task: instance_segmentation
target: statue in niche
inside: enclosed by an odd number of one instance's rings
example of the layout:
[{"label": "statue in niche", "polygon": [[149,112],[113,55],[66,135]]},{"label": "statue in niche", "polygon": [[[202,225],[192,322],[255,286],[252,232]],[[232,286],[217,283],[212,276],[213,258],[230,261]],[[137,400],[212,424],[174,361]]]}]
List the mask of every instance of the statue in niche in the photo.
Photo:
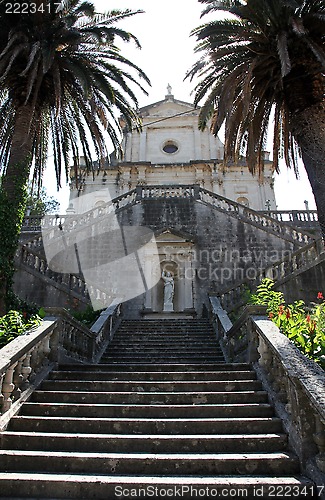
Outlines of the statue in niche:
[{"label": "statue in niche", "polygon": [[174,280],[171,273],[163,271],[162,274],[162,278],[164,282],[164,296],[163,311],[166,312],[173,312],[174,308],[173,309],[174,287]]}]

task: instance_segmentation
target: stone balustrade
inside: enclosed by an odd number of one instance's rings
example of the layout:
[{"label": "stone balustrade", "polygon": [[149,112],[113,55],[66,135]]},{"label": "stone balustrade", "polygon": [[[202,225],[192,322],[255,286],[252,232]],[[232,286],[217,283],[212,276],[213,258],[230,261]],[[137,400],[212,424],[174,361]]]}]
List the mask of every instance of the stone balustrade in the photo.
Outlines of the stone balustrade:
[{"label": "stone balustrade", "polygon": [[292,223],[298,226],[306,226],[310,225],[315,226],[318,222],[318,215],[317,210],[269,210],[260,212],[281,222]]},{"label": "stone balustrade", "polygon": [[168,185],[164,186],[160,185],[150,185],[145,186],[139,186],[137,189],[139,199],[149,199],[172,198],[196,198],[199,186],[187,185]]},{"label": "stone balustrade", "polygon": [[[64,227],[69,230],[91,224],[100,218],[111,214],[126,207],[147,199],[176,198],[193,198],[222,211],[227,212],[230,216],[239,218],[255,226],[263,229],[302,246],[311,242],[316,238],[307,232],[292,226],[295,221],[299,222],[298,226],[307,225],[308,221],[315,223],[317,216],[317,211],[256,211],[229,199],[205,189],[197,185],[139,185],[134,189],[98,207],[94,208],[83,214],[55,215],[47,215],[39,221],[40,227],[47,230],[49,237],[53,237],[50,228]],[[37,223],[37,218],[25,217],[23,228],[30,227]]]},{"label": "stone balustrade", "polygon": [[26,400],[39,382],[41,380],[47,376],[57,361],[59,334],[57,320],[52,319],[44,320],[40,327],[23,335],[18,337],[0,350],[0,405],[1,413],[6,415],[6,418],[0,417],[0,430],[3,430],[13,413],[19,409],[21,403]]},{"label": "stone balustrade", "polygon": [[289,445],[299,457],[303,473],[312,479],[319,488],[319,498],[325,498],[325,490],[321,490],[325,483],[325,373],[317,364],[305,357],[285,335],[281,334],[276,325],[265,317],[265,308],[253,306],[248,307],[233,325],[216,297],[210,297],[210,312],[217,338],[220,342],[227,362],[247,362],[252,364],[269,395],[276,412],[282,419],[289,438]]},{"label": "stone balustrade", "polygon": [[271,232],[282,238],[300,245],[304,245],[314,240],[314,237],[306,232],[303,232],[282,221],[279,221],[275,218],[270,216],[264,212],[259,212],[233,201],[211,192],[203,188],[199,188],[199,199],[203,202],[214,207],[219,210],[225,211],[230,215],[241,219],[255,226]]},{"label": "stone balustrade", "polygon": [[245,280],[218,294],[219,299],[223,308],[230,312],[240,307],[245,304],[245,292],[257,286],[263,279],[267,277],[274,280],[276,284],[287,278],[291,275],[295,275],[307,270],[325,258],[325,253],[324,244],[322,239],[318,239],[301,248],[289,255],[282,260],[273,263],[257,273],[254,280]]},{"label": "stone balustrade", "polygon": [[292,273],[296,273],[309,268],[307,267],[314,266],[324,254],[324,244],[322,239],[319,239],[312,242],[304,247],[299,249],[283,259],[283,260],[273,263],[270,266],[266,267],[258,278],[260,282],[264,277],[268,277],[276,281],[280,280]]},{"label": "stone balustrade", "polygon": [[71,316],[68,312],[63,309],[49,308],[46,313],[53,315],[46,318],[41,326],[18,337],[0,350],[0,414],[0,431],[5,428],[9,420],[19,409],[22,404],[31,394],[39,384],[58,363],[71,362],[78,363],[89,362],[97,362],[107,345],[112,339],[121,319],[121,305],[117,303],[107,308],[101,315],[98,321],[89,329]]},{"label": "stone balustrade", "polygon": [[[30,244],[19,244],[16,253],[16,264],[22,268],[26,267],[29,272],[40,274],[50,280],[54,284],[60,288],[71,294],[76,298],[84,303],[88,303],[90,299],[94,299],[100,308],[101,304],[103,308],[109,302],[109,298],[106,292],[90,284],[88,286],[81,276],[73,274],[54,272],[56,271],[51,270],[45,257],[41,255],[39,251],[40,247],[34,244],[34,239]],[[37,239],[35,241],[42,241]]]}]

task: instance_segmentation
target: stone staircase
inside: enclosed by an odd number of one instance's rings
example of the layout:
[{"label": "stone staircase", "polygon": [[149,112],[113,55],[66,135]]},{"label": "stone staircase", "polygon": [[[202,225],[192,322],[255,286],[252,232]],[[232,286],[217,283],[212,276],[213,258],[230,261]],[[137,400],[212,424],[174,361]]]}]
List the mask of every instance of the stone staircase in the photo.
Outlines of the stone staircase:
[{"label": "stone staircase", "polygon": [[283,430],[281,420],[275,416],[267,396],[250,365],[244,363],[226,364],[220,349],[215,343],[211,327],[206,320],[123,321],[99,365],[63,365],[49,376],[22,407],[19,415],[12,418],[6,431],[2,433],[0,498],[105,499],[138,497],[171,498],[219,497],[248,498],[312,498],[313,487],[309,480],[300,476],[298,459],[287,447],[287,437]]}]

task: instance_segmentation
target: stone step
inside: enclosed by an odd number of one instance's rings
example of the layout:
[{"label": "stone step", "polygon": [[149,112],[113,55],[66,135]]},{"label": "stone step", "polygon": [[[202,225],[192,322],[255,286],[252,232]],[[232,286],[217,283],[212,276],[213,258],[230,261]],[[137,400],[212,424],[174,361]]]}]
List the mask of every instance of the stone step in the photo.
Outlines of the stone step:
[{"label": "stone step", "polygon": [[16,416],[11,419],[8,430],[18,432],[31,432],[37,428],[37,432],[47,433],[71,433],[76,432],[84,434],[125,434],[173,434],[171,435],[188,434],[217,434],[221,435],[226,434],[250,434],[281,433],[282,429],[282,423],[280,419],[275,417],[271,418],[198,418],[168,419],[158,418],[154,419],[142,418],[77,418],[67,417],[63,418],[59,417],[38,417]]},{"label": "stone step", "polygon": [[[146,373],[148,371],[153,372],[153,371],[161,373],[168,372],[187,372],[198,371],[206,373],[210,372],[211,373],[227,371],[232,372],[247,370],[251,370],[251,365],[247,363],[206,363],[202,364],[170,363],[166,364],[158,363],[155,365],[143,363],[134,363],[126,364],[121,363],[117,365],[112,363],[108,364],[103,363],[101,364],[82,364],[82,371],[113,372],[117,371],[140,372]],[[81,364],[61,364],[58,370],[67,371],[80,371],[81,368]]]},{"label": "stone step", "polygon": [[140,320],[136,319],[132,320],[123,320],[121,324],[120,328],[130,328],[133,330],[139,328],[150,328],[152,331],[156,328],[166,329],[170,328],[177,329],[181,328],[190,329],[196,328],[203,329],[212,329],[211,323],[208,319],[204,319],[199,319],[162,319],[156,320],[152,319]]},{"label": "stone step", "polygon": [[154,348],[150,348],[143,346],[133,346],[128,348],[122,349],[118,348],[110,348],[103,354],[103,359],[114,356],[123,357],[130,357],[134,355],[137,356],[141,355],[143,357],[151,357],[157,355],[166,358],[182,359],[184,357],[189,359],[194,358],[201,357],[209,359],[210,357],[217,358],[223,360],[222,352],[214,348],[208,349],[199,348],[195,349],[182,349]]},{"label": "stone step", "polygon": [[293,475],[299,473],[299,463],[297,458],[288,453],[242,453],[228,454],[218,453],[205,454],[185,453],[169,454],[105,453],[69,452],[19,451],[10,451],[2,450],[0,454],[0,460],[6,472],[13,472],[17,470],[34,472],[45,469],[49,473],[64,473],[68,471],[72,474],[100,474],[102,470],[111,475],[139,474],[152,475],[196,475],[205,476],[225,474],[229,475],[246,474],[250,473],[250,463],[254,463],[254,474],[261,474],[273,476],[282,475],[285,469],[287,475]]},{"label": "stone step", "polygon": [[212,381],[145,381],[141,380],[125,381],[108,381],[104,380],[96,381],[79,380],[47,380],[42,383],[41,390],[46,391],[68,391],[72,389],[75,391],[112,392],[153,392],[157,393],[162,392],[172,392],[177,393],[192,392],[206,394],[204,393],[222,392],[257,391],[262,390],[262,385],[260,381],[256,380],[234,380]]},{"label": "stone step", "polygon": [[66,451],[121,453],[128,453],[132,452],[141,453],[202,453],[273,452],[285,451],[287,446],[287,435],[278,433],[238,434],[188,434],[184,435],[156,434],[104,434],[58,433],[50,431],[46,432],[24,432],[4,431],[2,435],[2,448],[9,450],[19,450]]},{"label": "stone step", "polygon": [[211,355],[206,354],[201,356],[176,356],[178,355],[172,356],[162,356],[158,352],[156,356],[151,355],[141,355],[125,356],[115,354],[111,356],[105,355],[101,358],[101,362],[108,364],[126,363],[125,364],[138,362],[140,364],[147,363],[151,363],[160,364],[162,363],[169,364],[167,363],[174,364],[176,361],[184,363],[196,363],[201,364],[205,362],[215,362],[213,363],[223,362],[224,360],[221,356]]},{"label": "stone step", "polygon": [[268,398],[266,391],[217,392],[194,393],[182,392],[175,393],[171,392],[160,393],[150,392],[112,392],[72,391],[47,391],[35,390],[31,397],[31,402],[44,402],[96,404],[138,404],[142,405],[153,404],[173,405],[178,404],[188,405],[219,404],[268,403]]},{"label": "stone step", "polygon": [[68,417],[101,418],[116,418],[120,417],[133,418],[140,418],[144,417],[153,419],[162,418],[244,418],[253,417],[257,418],[266,417],[272,417],[274,413],[273,408],[268,404],[263,403],[255,404],[239,404],[219,405],[215,404],[211,405],[161,405],[101,404],[84,404],[62,403],[34,403],[28,402],[23,405],[20,415],[24,415]]},{"label": "stone step", "polygon": [[99,499],[108,500],[118,498],[141,498],[145,492],[147,497],[160,498],[183,498],[190,499],[202,497],[202,493],[207,498],[227,497],[252,499],[257,498],[269,499],[273,498],[290,497],[300,500],[312,498],[317,491],[314,485],[307,478],[294,476],[280,477],[268,477],[264,475],[256,475],[251,477],[234,475],[206,477],[196,476],[185,477],[140,475],[128,476],[71,474],[13,473],[0,472],[2,498],[9,498],[18,497],[22,500],[22,492],[28,492],[29,497],[40,498],[40,491],[43,499],[49,498],[54,499]]},{"label": "stone step", "polygon": [[213,362],[214,358],[220,359],[220,362],[224,362],[223,352],[214,348],[211,349],[207,348],[202,348],[194,349],[188,348],[183,350],[159,348],[151,349],[153,348],[146,349],[145,346],[140,346],[132,346],[131,349],[112,349],[112,352],[109,347],[104,354],[103,358],[107,357],[118,356],[121,358],[132,358],[133,355],[138,355],[143,354],[143,356],[151,356],[156,353],[160,356],[166,358],[166,362],[173,363],[184,363],[183,359],[186,358],[187,362],[191,363],[191,359],[193,359],[192,363],[195,363],[197,358],[206,358],[208,361]]},{"label": "stone step", "polygon": [[188,335],[181,333],[179,334],[167,335],[164,333],[134,333],[136,332],[122,334],[124,333],[119,332],[113,339],[112,342],[124,342],[137,341],[141,342],[146,341],[159,342],[163,343],[170,342],[182,342],[191,343],[195,342],[204,344],[206,342],[212,342],[217,345],[217,341],[214,335]]},{"label": "stone step", "polygon": [[195,342],[190,344],[187,342],[179,342],[175,343],[166,341],[166,343],[145,341],[145,342],[138,341],[138,342],[133,341],[129,341],[122,342],[112,342],[108,347],[110,351],[113,349],[118,350],[116,349],[122,350],[133,349],[138,347],[145,350],[162,349],[165,351],[173,352],[176,349],[180,349],[188,351],[192,351],[196,352],[197,350],[206,351],[214,350],[220,352],[222,352],[219,346],[214,342],[207,343]]},{"label": "stone step", "polygon": [[183,339],[181,338],[191,339],[195,338],[199,340],[204,339],[217,339],[213,330],[207,331],[206,329],[202,330],[197,329],[193,330],[185,329],[178,329],[180,330],[173,329],[167,330],[169,329],[158,328],[154,330],[151,328],[129,329],[120,327],[113,338],[121,338],[119,337],[128,338],[134,337],[145,338],[155,338],[162,339],[166,338],[175,339]]},{"label": "stone step", "polygon": [[185,372],[158,372],[152,371],[145,372],[113,371],[109,372],[101,371],[76,371],[52,371],[49,376],[49,380],[88,380],[92,381],[107,380],[113,381],[116,380],[132,381],[136,380],[155,381],[211,381],[236,380],[256,380],[256,373],[251,370],[232,372],[234,371],[206,372],[199,371]]}]

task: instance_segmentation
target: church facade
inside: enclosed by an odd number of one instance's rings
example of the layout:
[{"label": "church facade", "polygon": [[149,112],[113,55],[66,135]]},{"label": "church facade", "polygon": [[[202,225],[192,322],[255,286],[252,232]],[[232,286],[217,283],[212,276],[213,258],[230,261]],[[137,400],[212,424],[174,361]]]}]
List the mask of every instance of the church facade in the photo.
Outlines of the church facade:
[{"label": "church facade", "polygon": [[[142,251],[145,257],[138,270],[138,283],[146,276],[152,276],[153,286],[143,286],[142,292],[131,298],[127,289],[128,312],[132,317],[166,314],[168,308],[171,315],[200,314],[209,293],[221,293],[240,283],[253,279],[268,265],[281,259],[299,247],[300,243],[286,231],[282,232],[262,212],[268,209],[277,209],[273,185],[273,165],[265,155],[265,168],[263,178],[254,177],[248,170],[244,160],[225,167],[223,163],[223,143],[208,131],[198,131],[199,111],[189,103],[174,98],[170,86],[164,99],[139,109],[143,125],[141,132],[124,129],[123,144],[124,156],[121,160],[111,157],[108,163],[89,175],[81,161],[77,181],[72,177],[69,215],[92,212],[91,245],[82,244],[84,258],[94,254],[94,261],[88,264],[89,269],[95,269],[97,261],[104,262],[109,244],[109,231],[104,228],[104,212],[113,208],[118,227],[146,227],[154,234],[154,245]],[[111,287],[107,292],[110,299],[121,298],[120,282],[128,282],[128,272],[111,263],[109,274],[98,272],[99,280],[105,275],[100,287]],[[167,309],[163,275],[173,277],[173,295]]]},{"label": "church facade", "polygon": [[115,198],[140,185],[198,185],[212,192],[230,199],[256,210],[276,209],[276,204],[273,186],[274,182],[272,162],[268,161],[268,153],[265,153],[265,165],[264,176],[260,179],[249,172],[243,161],[236,165],[223,166],[223,145],[219,138],[212,135],[208,129],[201,133],[198,128],[198,120],[199,110],[191,104],[174,98],[168,85],[168,92],[163,100],[141,108],[139,112],[143,124],[142,132],[124,130],[122,146],[124,153],[123,159],[117,160],[112,159],[107,165],[95,171],[95,176],[87,174],[81,157],[78,183],[72,178],[70,207],[73,211],[73,200],[81,194],[93,193],[95,206],[108,201],[108,196]]}]

